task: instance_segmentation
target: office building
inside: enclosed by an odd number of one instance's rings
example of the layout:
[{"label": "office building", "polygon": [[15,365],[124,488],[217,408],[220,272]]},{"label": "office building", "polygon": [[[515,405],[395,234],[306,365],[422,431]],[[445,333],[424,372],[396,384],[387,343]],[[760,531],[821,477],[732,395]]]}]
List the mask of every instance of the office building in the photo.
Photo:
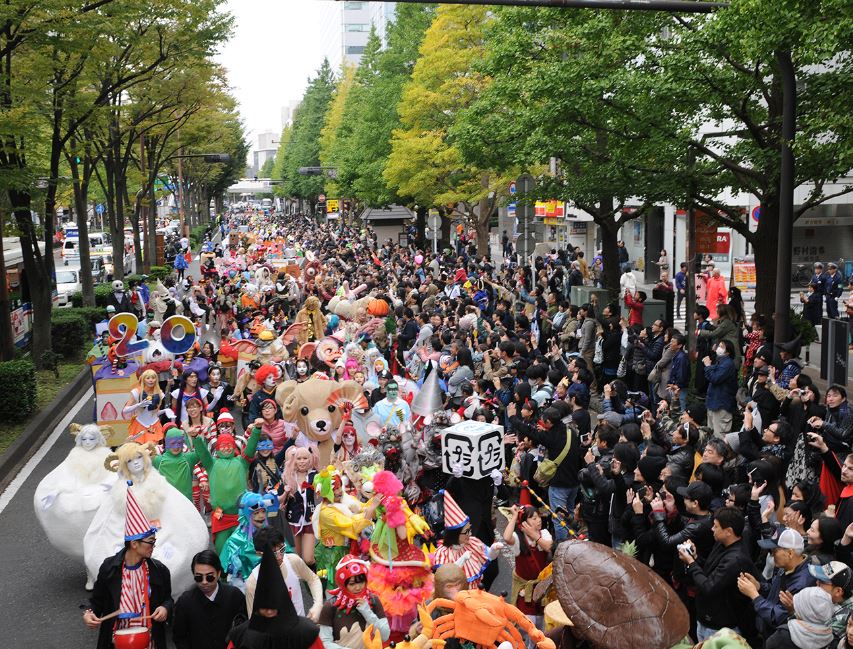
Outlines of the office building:
[{"label": "office building", "polygon": [[343,61],[358,64],[364,51],[372,26],[376,29],[379,36],[385,42],[387,26],[394,16],[395,3],[348,0],[340,2],[324,2],[325,6],[320,37],[324,45],[324,52],[334,70],[339,70]]}]

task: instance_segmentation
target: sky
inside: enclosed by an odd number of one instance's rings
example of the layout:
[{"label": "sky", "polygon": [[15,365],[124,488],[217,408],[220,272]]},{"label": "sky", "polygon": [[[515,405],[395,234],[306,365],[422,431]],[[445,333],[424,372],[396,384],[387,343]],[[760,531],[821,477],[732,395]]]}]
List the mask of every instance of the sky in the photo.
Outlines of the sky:
[{"label": "sky", "polygon": [[226,9],[236,18],[233,38],[223,46],[217,59],[227,70],[229,82],[240,107],[248,138],[254,149],[257,134],[269,130],[279,134],[281,128],[281,108],[291,101],[297,101],[301,98],[308,79],[322,63],[324,54],[320,34],[323,30],[323,20],[329,13],[328,5],[334,0],[226,0]]}]

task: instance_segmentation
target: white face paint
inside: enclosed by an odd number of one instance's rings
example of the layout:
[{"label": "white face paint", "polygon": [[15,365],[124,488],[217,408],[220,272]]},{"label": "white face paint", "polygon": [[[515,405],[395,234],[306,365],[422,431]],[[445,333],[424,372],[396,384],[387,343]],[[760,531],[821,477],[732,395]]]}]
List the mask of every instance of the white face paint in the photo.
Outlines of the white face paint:
[{"label": "white face paint", "polygon": [[81,434],[80,439],[80,446],[86,451],[90,451],[97,447],[99,442],[98,435],[94,432],[86,432]]},{"label": "white face paint", "polygon": [[296,366],[296,371],[298,375],[303,376],[307,373],[308,369],[307,365],[303,363],[298,363]]},{"label": "white face paint", "polygon": [[132,474],[140,474],[144,472],[145,464],[144,458],[141,453],[137,453],[135,457],[128,461],[127,465],[128,471]]},{"label": "white face paint", "polygon": [[264,387],[268,389],[269,389],[273,388],[275,384],[275,380],[271,377],[268,378],[264,380]]}]

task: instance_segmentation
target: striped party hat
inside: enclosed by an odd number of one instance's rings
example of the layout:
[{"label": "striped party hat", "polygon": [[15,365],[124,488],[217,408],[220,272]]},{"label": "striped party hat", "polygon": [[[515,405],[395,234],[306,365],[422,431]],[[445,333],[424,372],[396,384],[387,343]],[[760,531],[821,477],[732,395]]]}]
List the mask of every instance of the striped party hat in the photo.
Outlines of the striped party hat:
[{"label": "striped party hat", "polygon": [[131,489],[132,481],[128,481],[126,511],[125,532],[124,541],[130,541],[139,540],[147,537],[156,534],[157,530],[148,520],[138,503]]},{"label": "striped party hat", "polygon": [[463,527],[470,519],[462,510],[450,494],[446,491],[442,490],[444,505],[444,517],[446,529],[458,529]]}]

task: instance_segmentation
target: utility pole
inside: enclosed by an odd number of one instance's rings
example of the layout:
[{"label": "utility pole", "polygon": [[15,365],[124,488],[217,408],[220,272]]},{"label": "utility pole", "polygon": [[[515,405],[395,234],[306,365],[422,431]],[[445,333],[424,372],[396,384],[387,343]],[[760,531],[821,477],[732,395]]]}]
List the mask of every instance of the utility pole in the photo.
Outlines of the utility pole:
[{"label": "utility pole", "polygon": [[[179,153],[178,160],[178,204],[180,227],[181,236],[186,238],[189,234],[185,223],[184,200],[184,193],[182,169],[182,157]],[[182,152],[182,148],[178,151]]]}]

